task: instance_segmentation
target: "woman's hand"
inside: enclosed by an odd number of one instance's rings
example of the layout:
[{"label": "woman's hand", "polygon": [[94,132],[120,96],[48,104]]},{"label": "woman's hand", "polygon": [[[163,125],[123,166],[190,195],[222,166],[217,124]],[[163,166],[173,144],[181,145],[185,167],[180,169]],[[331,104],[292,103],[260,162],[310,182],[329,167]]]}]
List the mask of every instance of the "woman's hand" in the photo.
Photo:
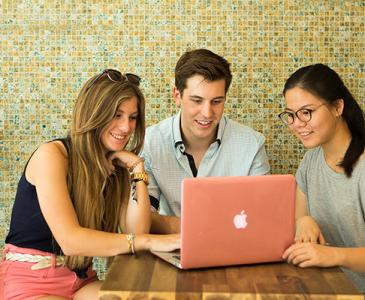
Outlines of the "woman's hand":
[{"label": "woman's hand", "polygon": [[122,150],[120,151],[114,152],[110,154],[109,158],[110,162],[114,165],[120,166],[128,169],[137,163],[139,164],[134,167],[136,167],[135,169],[141,165],[142,167],[142,171],[144,167],[143,165],[143,161],[140,157],[133,153],[128,151]]},{"label": "woman's hand", "polygon": [[339,257],[338,248],[327,246],[320,245],[308,242],[303,243],[298,243],[294,244],[287,249],[284,253],[282,257],[284,259],[289,263],[296,265],[300,267],[309,267],[313,266],[324,267],[330,267],[338,265]]},{"label": "woman's hand", "polygon": [[316,221],[310,216],[304,216],[297,219],[296,224],[296,229],[295,242],[299,243],[303,243],[307,242],[312,243],[318,243],[322,245],[323,245],[325,244],[325,240]]},{"label": "woman's hand", "polygon": [[181,246],[181,241],[180,234],[169,234],[165,235],[150,235],[149,246],[149,250],[152,251],[170,252],[180,248]]}]

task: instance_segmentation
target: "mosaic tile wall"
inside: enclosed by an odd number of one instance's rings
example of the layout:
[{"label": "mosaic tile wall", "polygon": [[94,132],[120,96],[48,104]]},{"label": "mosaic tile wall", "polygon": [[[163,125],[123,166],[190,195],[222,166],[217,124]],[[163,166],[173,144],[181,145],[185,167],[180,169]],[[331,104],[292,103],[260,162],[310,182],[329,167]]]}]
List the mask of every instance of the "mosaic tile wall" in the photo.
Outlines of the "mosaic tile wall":
[{"label": "mosaic tile wall", "polygon": [[281,92],[286,78],[299,67],[316,62],[327,63],[339,72],[350,89],[364,107],[365,101],[365,1],[288,1],[284,0],[250,1],[227,0],[223,1],[158,1],[120,1],[92,1],[2,0],[0,4],[0,65],[0,193],[0,248],[7,232],[13,199],[17,182],[28,156],[40,143],[66,134],[75,97],[81,85],[88,78],[106,68],[115,68],[127,72],[134,72],[144,78],[142,86],[147,100],[147,123],[152,124],[177,112],[172,99],[173,70],[178,57],[187,50],[201,47],[208,48],[224,56],[231,62],[234,76],[226,107],[226,115],[260,131],[267,137],[267,149],[273,173],[294,172],[304,151],[298,142],[278,120],[276,115],[282,110],[283,102]]}]

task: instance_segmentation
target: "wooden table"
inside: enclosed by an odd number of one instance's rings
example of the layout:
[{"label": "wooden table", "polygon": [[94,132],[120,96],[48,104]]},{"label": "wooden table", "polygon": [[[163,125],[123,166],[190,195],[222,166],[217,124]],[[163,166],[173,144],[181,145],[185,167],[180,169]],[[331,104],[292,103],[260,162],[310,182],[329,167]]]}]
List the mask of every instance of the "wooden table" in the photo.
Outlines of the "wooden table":
[{"label": "wooden table", "polygon": [[140,253],[136,256],[128,255],[120,255],[115,258],[109,270],[104,283],[99,294],[99,299],[106,300],[124,299],[129,300],[145,300],[149,299],[160,300],[168,299],[189,300],[233,300],[260,299],[264,300],[275,299],[323,299],[364,299],[363,295],[357,290],[351,282],[339,268],[311,268],[303,269],[283,263],[275,263],[214,268],[195,270],[180,270],[147,252]]}]

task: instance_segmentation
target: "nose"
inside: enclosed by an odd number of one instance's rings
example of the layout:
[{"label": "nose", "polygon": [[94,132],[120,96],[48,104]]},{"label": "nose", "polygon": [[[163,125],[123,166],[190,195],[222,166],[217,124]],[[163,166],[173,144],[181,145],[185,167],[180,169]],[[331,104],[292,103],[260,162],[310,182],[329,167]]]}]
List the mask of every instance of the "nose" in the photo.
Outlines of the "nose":
[{"label": "nose", "polygon": [[130,122],[129,118],[120,118],[122,119],[118,120],[118,128],[124,133],[129,133],[131,129]]},{"label": "nose", "polygon": [[202,109],[201,112],[204,117],[207,118],[211,117],[213,113],[212,107],[211,103],[207,101],[208,102],[203,103]]}]

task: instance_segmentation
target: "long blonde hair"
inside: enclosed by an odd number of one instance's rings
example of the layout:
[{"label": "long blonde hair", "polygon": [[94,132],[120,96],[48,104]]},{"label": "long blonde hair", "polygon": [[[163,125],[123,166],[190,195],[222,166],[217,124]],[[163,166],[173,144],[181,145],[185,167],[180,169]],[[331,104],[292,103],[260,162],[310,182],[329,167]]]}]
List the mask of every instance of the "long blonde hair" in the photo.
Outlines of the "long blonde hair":
[{"label": "long blonde hair", "polygon": [[[117,110],[121,103],[128,100],[135,95],[137,99],[138,113],[135,131],[127,146],[128,150],[138,154],[143,145],[145,129],[145,99],[138,86],[126,80],[114,82],[105,75],[92,78],[84,85],[79,94],[74,109],[71,130],[69,136],[69,150],[68,188],[80,226],[92,229],[108,232],[118,232],[118,227],[122,205],[128,201],[130,190],[130,183],[128,171],[124,168],[118,167],[114,173],[110,175],[108,169],[107,152],[101,141],[102,134],[114,117]],[[92,262],[92,257],[74,256],[66,256],[66,265],[71,269],[87,267]]]}]

